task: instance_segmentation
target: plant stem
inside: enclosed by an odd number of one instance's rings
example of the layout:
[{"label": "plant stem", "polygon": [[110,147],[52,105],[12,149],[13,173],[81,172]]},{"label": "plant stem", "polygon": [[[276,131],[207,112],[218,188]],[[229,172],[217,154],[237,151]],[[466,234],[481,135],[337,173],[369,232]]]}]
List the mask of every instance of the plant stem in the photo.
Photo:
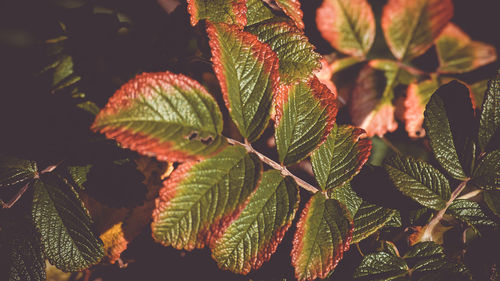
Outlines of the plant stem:
[{"label": "plant stem", "polygon": [[273,168],[280,171],[283,176],[289,176],[293,178],[299,186],[313,193],[320,192],[317,188],[298,177],[293,174],[285,167],[276,162],[259,152],[254,149],[249,142],[245,140],[245,143],[242,143],[236,140],[230,138],[226,138],[229,143],[234,145],[237,144],[242,146],[249,152],[256,154],[260,160],[268,165]]},{"label": "plant stem", "polygon": [[434,229],[440,222],[446,212],[448,208],[458,196],[465,188],[469,179],[465,179],[467,180],[462,181],[458,186],[452,193],[450,198],[443,209],[440,210],[424,228],[425,229],[420,239],[420,241],[433,241],[433,237],[432,236]]},{"label": "plant stem", "polygon": [[6,203],[0,200],[0,204],[3,209],[7,209],[12,207],[22,196],[25,193],[29,186],[31,182],[31,181],[27,183],[16,193],[16,194],[11,200]]}]

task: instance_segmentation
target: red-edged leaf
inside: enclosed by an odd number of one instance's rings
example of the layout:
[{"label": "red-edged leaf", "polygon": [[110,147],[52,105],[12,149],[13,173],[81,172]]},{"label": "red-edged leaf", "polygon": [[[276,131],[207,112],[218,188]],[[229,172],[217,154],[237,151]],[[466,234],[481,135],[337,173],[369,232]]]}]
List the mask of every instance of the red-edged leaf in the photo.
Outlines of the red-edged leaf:
[{"label": "red-edged leaf", "polygon": [[206,19],[210,20],[212,22],[220,22],[237,25],[243,27],[246,25],[247,21],[246,16],[247,8],[245,0],[187,0],[188,4],[188,11],[191,16],[190,20],[192,25],[195,26],[199,20]]},{"label": "red-edged leaf", "polygon": [[285,233],[291,224],[298,206],[299,200],[299,195],[297,186],[291,177],[283,178],[278,170],[268,170],[263,175],[259,186],[238,218],[233,221],[221,238],[217,241],[213,250],[212,255],[221,269],[228,269],[236,273],[246,274],[252,269],[257,269],[266,261],[270,259],[271,255],[275,252]]},{"label": "red-edged leaf", "polygon": [[326,85],[333,93],[337,93],[337,89],[332,81],[332,76],[334,72],[334,69],[333,64],[328,64],[327,60],[323,57],[320,62],[321,62],[321,69],[316,73],[316,77],[318,78],[320,82]]},{"label": "red-edged leaf", "polygon": [[390,49],[393,54],[397,59],[407,61],[412,59],[424,53],[427,49],[431,47],[435,40],[448,23],[453,15],[453,5],[451,0],[414,0],[410,1],[404,0],[389,0],[383,10],[381,23],[385,38]]},{"label": "red-edged leaf", "polygon": [[261,43],[255,35],[244,31],[240,31],[237,27],[224,24],[213,24],[209,23],[207,28],[215,72],[220,83],[225,102],[231,116],[243,137],[251,141],[256,140],[267,126],[270,116],[273,95],[279,84],[278,59],[276,55],[267,44]]},{"label": "red-edged leaf", "polygon": [[317,278],[326,278],[329,273],[333,270],[341,259],[344,252],[348,250],[350,245],[353,229],[353,223],[348,210],[338,201],[334,199],[326,199],[322,193],[318,192],[309,200],[304,209],[299,220],[294,238],[292,253],[292,264],[295,269],[295,275],[298,280],[313,280]]},{"label": "red-edged leaf", "polygon": [[411,138],[419,138],[425,136],[425,131],[423,128],[423,124],[425,107],[430,98],[435,91],[439,88],[439,84],[437,80],[426,80],[419,83],[413,83],[408,86],[407,90],[407,94],[404,103],[405,110],[404,111],[403,116],[405,123],[405,127],[408,133]]},{"label": "red-edged leaf", "polygon": [[182,161],[198,159],[212,154],[220,150],[225,143],[225,139],[221,135],[223,125],[222,115],[215,101],[199,83],[185,76],[166,72],[160,73],[145,73],[137,76],[122,86],[110,99],[108,103],[98,115],[92,126],[92,130],[102,132],[109,138],[117,140],[121,145],[148,156],[156,156],[159,160]]},{"label": "red-edged leaf", "polygon": [[359,57],[364,57],[370,49],[374,41],[375,35],[375,19],[370,4],[365,0],[325,0],[317,11],[316,18],[318,29],[326,40],[336,49],[346,54]]},{"label": "red-edged leaf", "polygon": [[259,179],[262,168],[261,164],[256,155],[246,153],[245,148],[233,146],[227,148],[217,155],[198,163],[190,162],[182,164],[173,172],[160,191],[153,214],[152,230],[154,239],[166,246],[170,245],[178,249],[190,250],[211,245],[219,238],[230,223],[238,216],[245,206],[249,196],[255,188]]},{"label": "red-edged leaf", "polygon": [[294,21],[298,28],[303,29],[305,28],[304,24],[302,20],[303,16],[303,14],[299,0],[275,0],[277,5],[281,8],[286,15],[287,15]]},{"label": "red-edged leaf", "polygon": [[314,71],[320,67],[319,59],[322,57],[314,51],[315,47],[309,42],[307,37],[290,21],[285,21],[279,18],[274,18],[246,28],[245,30],[257,36],[261,42],[268,44],[277,55],[279,60],[279,72],[281,82],[288,84],[311,77]]},{"label": "red-edged leaf", "polygon": [[444,29],[436,42],[436,49],[440,65],[438,71],[442,73],[462,73],[474,70],[479,67],[490,63],[496,60],[497,56],[495,47],[489,44],[471,40],[470,37],[454,24],[449,23]]},{"label": "red-edged leaf", "polygon": [[336,98],[336,94],[331,91],[315,77],[306,82],[302,82],[289,86],[283,86],[276,97],[275,135],[279,159],[282,164],[289,165],[298,162],[306,157],[320,144],[324,141],[330,132],[334,124],[337,112]]},{"label": "red-edged leaf", "polygon": [[275,17],[272,11],[266,6],[262,0],[246,0],[247,12],[246,17],[247,15],[247,26],[250,26]]},{"label": "red-edged leaf", "polygon": [[382,90],[384,86],[382,85],[384,73],[377,71],[367,64],[360,72],[359,76],[351,97],[350,110],[353,124],[365,130],[368,136],[371,137],[375,135],[382,136],[387,132],[391,132],[396,130],[398,125],[394,119],[394,108],[391,98],[382,97]]},{"label": "red-edged leaf", "polygon": [[317,181],[322,189],[332,189],[341,186],[352,179],[360,170],[369,157],[371,148],[371,140],[359,138],[366,135],[364,130],[350,126],[339,126],[335,125],[327,139],[311,156],[311,161],[315,177]]}]

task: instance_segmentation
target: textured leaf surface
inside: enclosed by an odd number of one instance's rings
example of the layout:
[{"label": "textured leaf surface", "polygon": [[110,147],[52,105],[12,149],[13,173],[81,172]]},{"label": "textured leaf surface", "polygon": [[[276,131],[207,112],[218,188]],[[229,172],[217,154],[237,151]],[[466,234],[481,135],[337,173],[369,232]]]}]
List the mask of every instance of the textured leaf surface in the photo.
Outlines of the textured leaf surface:
[{"label": "textured leaf surface", "polygon": [[77,166],[71,166],[67,167],[67,171],[70,176],[71,180],[75,183],[78,188],[82,190],[86,190],[85,189],[84,183],[88,180],[87,179],[88,174],[92,168],[91,164],[87,165]]},{"label": "textured leaf surface", "polygon": [[497,57],[495,47],[489,44],[471,40],[470,37],[454,24],[449,23],[444,29],[436,42],[436,49],[440,65],[438,71],[442,73],[463,73],[471,71],[496,60]]},{"label": "textured leaf surface", "polygon": [[123,146],[148,156],[156,156],[159,160],[180,161],[191,160],[210,155],[219,150],[226,141],[220,136],[223,125],[222,116],[215,101],[199,83],[185,76],[166,72],[161,73],[145,73],[137,76],[122,86],[110,99],[107,105],[97,116],[92,128],[96,131],[103,133],[109,138],[115,139]]},{"label": "textured leaf surface", "polygon": [[443,248],[439,245],[433,242],[421,242],[413,246],[403,257],[407,263],[409,267],[411,267],[413,271],[418,272],[432,271],[440,269],[443,265],[444,261],[444,252]]},{"label": "textured leaf surface", "polygon": [[497,223],[489,218],[484,212],[481,207],[477,202],[468,200],[457,199],[451,204],[447,210],[447,214],[448,213],[459,219],[469,225],[475,229],[479,226],[488,226],[492,227],[497,225]]},{"label": "textured leaf surface", "polygon": [[459,82],[453,81],[438,89],[432,96],[426,107],[424,114],[424,127],[429,138],[430,144],[435,157],[443,168],[452,176],[457,179],[462,180],[467,177],[462,167],[457,151],[463,152],[465,138],[470,135],[473,130],[471,124],[474,115],[472,110],[472,106],[467,88]]},{"label": "textured leaf surface", "polygon": [[294,85],[281,87],[280,91],[276,98],[275,137],[280,162],[286,165],[293,164],[303,159],[319,145],[329,134],[334,124],[337,112],[336,98],[336,94],[331,91],[315,77],[306,82],[301,82]]},{"label": "textured leaf surface", "polygon": [[352,179],[360,170],[370,155],[371,143],[370,139],[359,139],[366,133],[361,129],[350,126],[339,126],[335,124],[330,134],[327,139],[311,156],[311,161],[315,177],[322,189],[332,189],[341,186]]},{"label": "textured leaf surface", "polygon": [[377,136],[382,136],[387,132],[392,132],[396,130],[398,125],[394,119],[394,108],[391,97],[382,97],[383,89],[384,73],[376,70],[367,64],[360,72],[352,93],[351,101],[349,110],[352,117],[353,125],[364,129],[369,137]]},{"label": "textured leaf surface", "polygon": [[483,194],[484,201],[489,208],[493,213],[499,217],[500,217],[500,191],[496,190],[492,191],[485,191]]},{"label": "textured leaf surface", "polygon": [[54,176],[50,175],[41,178],[34,183],[34,192],[32,212],[33,220],[37,229],[41,235],[41,240],[45,254],[50,263],[64,271],[79,271],[87,268],[99,262],[103,255],[102,243],[94,234],[91,229],[92,223],[87,211],[74,190],[60,179]]},{"label": "textured leaf surface", "polygon": [[251,141],[256,140],[267,126],[270,116],[272,100],[279,83],[278,58],[268,45],[260,42],[256,36],[247,32],[238,30],[235,26],[231,26],[224,24],[208,24],[207,30],[212,54],[212,60],[215,72],[220,83],[224,99],[233,120],[236,124],[242,136]]},{"label": "textured leaf surface", "polygon": [[221,269],[228,269],[236,273],[246,274],[252,269],[257,269],[266,261],[270,259],[271,255],[275,252],[285,233],[291,224],[298,206],[299,196],[297,186],[292,178],[283,178],[278,170],[269,170],[264,173],[259,186],[238,218],[232,222],[223,235],[216,243],[215,247],[211,253]]},{"label": "textured leaf surface", "polygon": [[354,230],[353,234],[352,243],[357,243],[368,237],[386,225],[396,213],[397,211],[378,206],[365,201],[359,207],[354,217]]},{"label": "textured leaf surface", "polygon": [[247,15],[247,26],[251,26],[253,25],[275,17],[271,10],[271,9],[265,6],[263,1],[261,0],[246,0],[247,12],[246,17]]},{"label": "textured leaf surface", "polygon": [[334,199],[326,199],[322,193],[318,192],[308,202],[301,215],[294,238],[292,253],[292,264],[295,269],[295,275],[298,280],[313,280],[317,278],[325,278],[336,266],[342,257],[344,252],[348,250],[352,236],[353,224],[350,215],[343,205]]},{"label": "textured leaf surface", "polygon": [[245,206],[248,197],[255,188],[260,176],[262,166],[255,155],[247,154],[243,147],[231,146],[215,156],[198,163],[193,162],[182,164],[173,172],[160,191],[160,196],[153,214],[152,232],[155,240],[167,246],[171,245],[176,248],[190,250],[197,248],[202,248],[213,243],[223,232],[232,220],[236,218]]},{"label": "textured leaf surface", "polygon": [[407,91],[406,97],[404,103],[405,109],[403,117],[404,117],[405,125],[406,130],[411,138],[417,138],[425,136],[425,131],[423,128],[424,115],[425,107],[434,92],[438,89],[439,85],[438,81],[429,79],[418,83],[413,83],[408,86]]},{"label": "textured leaf surface", "polygon": [[[480,116],[479,125],[478,142],[479,148],[483,151],[487,150],[488,145],[491,141],[495,139],[494,135],[500,133],[500,71],[494,79],[488,82],[488,87],[484,99],[482,106],[482,111]],[[498,143],[495,145],[499,146]]]},{"label": "textured leaf surface", "polygon": [[268,44],[277,55],[279,60],[279,72],[281,82],[288,83],[304,79],[312,76],[314,70],[320,68],[320,55],[314,51],[315,47],[309,42],[307,37],[291,22],[278,19],[271,19],[246,28],[245,30],[257,36],[261,42]]},{"label": "textured leaf surface", "polygon": [[402,193],[423,205],[423,206],[437,210],[440,210],[444,208],[451,195],[450,187],[447,178],[428,163],[409,157],[405,157],[396,155],[385,162],[384,166],[391,180],[394,184]]},{"label": "textured leaf surface", "polygon": [[3,186],[12,185],[28,179],[32,178],[36,175],[37,171],[37,167],[36,162],[28,160],[19,159],[11,157],[4,156],[0,156],[0,187]]},{"label": "textured leaf surface", "polygon": [[475,169],[472,177],[471,184],[482,189],[491,190],[500,190],[500,150],[496,150],[489,153],[483,158],[479,162]]},{"label": "textured leaf surface", "polygon": [[362,204],[363,200],[358,196],[352,188],[349,183],[347,183],[337,188],[329,190],[329,197],[337,200],[346,206],[351,215],[352,219]]},{"label": "textured leaf surface", "polygon": [[303,16],[303,14],[299,0],[275,0],[277,5],[282,9],[284,13],[290,17],[294,22],[298,28],[303,29],[305,28],[304,24],[302,20]]},{"label": "textured leaf surface", "polygon": [[395,0],[389,0],[383,10],[381,23],[385,38],[390,49],[393,54],[397,59],[407,61],[412,59],[424,53],[427,49],[431,47],[435,40],[448,23],[453,15],[453,5],[451,0],[417,0],[413,1]]},{"label": "textured leaf surface", "polygon": [[188,11],[191,16],[191,24],[195,27],[199,20],[206,19],[217,23],[221,22],[231,24],[245,26],[247,22],[246,15],[247,9],[245,0],[187,0],[188,4]]},{"label": "textured leaf surface", "polygon": [[45,260],[42,253],[42,248],[38,234],[35,230],[30,216],[12,213],[12,209],[8,211],[3,210],[0,216],[0,247],[2,250],[0,264],[0,277],[10,281],[42,281],[46,280],[45,265]]},{"label": "textured leaf surface", "polygon": [[364,57],[370,49],[374,41],[375,35],[375,19],[370,4],[365,0],[327,0],[317,9],[316,20],[318,28],[324,38],[336,49],[346,54],[359,57]]},{"label": "textured leaf surface", "polygon": [[403,259],[399,257],[389,254],[385,252],[377,252],[365,256],[359,266],[356,270],[354,274],[354,278],[362,280],[382,281],[383,280],[392,280],[405,275],[409,269],[407,265]]}]

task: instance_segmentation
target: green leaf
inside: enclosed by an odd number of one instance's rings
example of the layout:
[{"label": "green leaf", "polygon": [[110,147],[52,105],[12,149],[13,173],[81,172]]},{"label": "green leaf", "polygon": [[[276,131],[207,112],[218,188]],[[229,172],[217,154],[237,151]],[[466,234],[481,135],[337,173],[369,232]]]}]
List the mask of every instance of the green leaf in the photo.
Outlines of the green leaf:
[{"label": "green leaf", "polygon": [[209,156],[220,150],[222,146],[226,143],[221,134],[223,126],[222,115],[215,101],[199,83],[185,76],[168,72],[161,73],[145,73],[137,76],[122,86],[110,99],[107,105],[97,116],[92,126],[93,130],[103,133],[109,138],[117,140],[121,145],[148,156],[154,156],[163,161],[182,161],[193,160]]},{"label": "green leaf", "polygon": [[350,243],[353,228],[353,224],[349,214],[343,205],[334,199],[326,199],[322,193],[318,192],[308,202],[301,215],[294,238],[292,253],[292,264],[295,269],[295,277],[299,280],[313,280],[317,278],[325,278],[336,266],[342,257],[344,252],[348,250]]},{"label": "green leaf", "polygon": [[487,190],[500,190],[500,150],[496,150],[487,154],[482,158],[481,158],[474,171],[470,184],[479,188]]},{"label": "green leaf", "polygon": [[499,217],[500,217],[500,191],[494,190],[490,191],[484,191],[483,194],[484,201],[489,208],[493,213]]},{"label": "green leaf", "polygon": [[347,183],[337,188],[328,190],[328,194],[329,198],[332,198],[337,200],[346,206],[348,210],[351,215],[351,218],[355,218],[354,217],[363,202],[362,198],[359,197],[351,187],[349,183]]},{"label": "green leaf", "polygon": [[385,38],[390,49],[394,56],[399,60],[404,61],[408,61],[424,53],[427,49],[431,47],[434,41],[445,27],[453,15],[453,5],[451,0],[421,0],[409,1],[389,0],[384,7],[382,15],[381,23]]},{"label": "green leaf", "polygon": [[246,274],[252,269],[258,269],[265,261],[269,260],[271,256],[276,250],[285,233],[290,226],[297,210],[299,201],[299,195],[297,186],[291,177],[283,178],[278,170],[269,170],[264,173],[261,181],[256,191],[250,198],[248,203],[237,219],[235,219],[216,243],[212,255],[221,269],[228,269],[235,273]]},{"label": "green leaf", "polygon": [[282,9],[284,13],[292,19],[295,24],[299,29],[303,30],[305,26],[302,20],[303,14],[299,0],[275,0],[277,5]]},{"label": "green leaf", "polygon": [[351,56],[362,57],[366,56],[374,41],[375,37],[375,20],[373,12],[369,3],[365,0],[326,0],[318,9],[316,13],[316,22],[319,30],[324,38],[336,49]]},{"label": "green leaf", "polygon": [[259,137],[267,126],[269,121],[273,96],[277,89],[279,81],[278,65],[278,59],[276,55],[267,44],[261,43],[255,35],[244,31],[240,31],[237,27],[224,24],[209,24],[207,28],[215,72],[220,84],[226,105],[233,120],[236,124],[242,136],[252,142]]},{"label": "green leaf", "polygon": [[17,210],[10,209],[10,210],[3,210],[0,219],[0,247],[1,251],[0,256],[0,278],[6,278],[1,280],[18,281],[42,281],[46,280],[45,267],[45,260],[42,253],[42,248],[39,236],[34,227],[30,216],[16,212]]},{"label": "green leaf", "polygon": [[[478,142],[479,147],[482,151],[486,151],[487,148],[491,141],[495,140],[494,135],[497,134],[498,136],[500,129],[500,71],[494,79],[489,81],[487,89],[482,106],[482,111],[480,115],[479,123]],[[499,143],[496,143],[497,148]]]},{"label": "green leaf", "polygon": [[159,200],[157,199],[156,208],[153,214],[152,230],[154,239],[166,246],[170,245],[178,249],[191,250],[195,248],[202,248],[215,242],[229,225],[240,213],[244,208],[250,195],[259,181],[262,166],[256,155],[248,154],[242,146],[230,146],[215,156],[198,163],[190,162],[180,165],[164,183],[164,187],[160,191]]},{"label": "green leaf", "polygon": [[438,210],[443,209],[450,197],[451,193],[450,187],[446,177],[433,167],[425,162],[409,157],[404,157],[400,155],[396,155],[384,162],[384,167],[388,173],[391,180],[398,189],[404,194],[426,207]]},{"label": "green leaf", "polygon": [[206,19],[216,23],[225,23],[245,26],[247,21],[246,16],[247,9],[245,0],[187,0],[188,4],[188,11],[191,16],[190,20],[192,26],[195,26],[199,20]]},{"label": "green leaf", "polygon": [[2,156],[0,154],[0,186],[6,186],[13,185],[26,180],[33,178],[37,173],[37,167],[36,162],[28,160],[19,159],[14,157]]},{"label": "green leaf", "polygon": [[433,242],[422,242],[414,245],[403,257],[407,263],[409,267],[411,267],[414,272],[419,272],[432,271],[440,269],[443,265],[444,261],[444,252],[443,248],[439,245]]},{"label": "green leaf", "polygon": [[34,191],[32,212],[33,220],[37,229],[41,235],[41,240],[46,256],[50,263],[64,271],[80,271],[98,263],[104,254],[101,241],[96,237],[92,231],[92,221],[77,194],[72,188],[64,183],[63,180],[53,175],[41,176],[41,180],[36,180],[34,184]]},{"label": "green leaf", "polygon": [[357,211],[354,216],[354,230],[353,234],[352,243],[357,243],[363,240],[383,227],[390,221],[397,211],[375,205],[365,201],[363,202]]},{"label": "green leaf", "polygon": [[485,95],[485,93],[487,90],[489,80],[483,80],[470,84],[470,88],[471,92],[472,93],[471,98],[474,108],[475,109],[479,112],[481,109],[482,111],[482,105],[484,101]]},{"label": "green leaf", "polygon": [[311,156],[311,162],[315,177],[322,189],[332,189],[341,186],[352,179],[360,170],[369,157],[371,148],[371,140],[359,138],[365,134],[364,130],[350,126],[338,126],[336,123],[327,139]]},{"label": "green leaf", "polygon": [[67,169],[68,173],[73,181],[79,189],[84,190],[85,190],[85,186],[83,185],[87,180],[87,176],[90,171],[93,165],[89,164],[88,165],[78,166],[68,166]]},{"label": "green leaf", "polygon": [[289,83],[294,82],[308,78],[313,75],[313,71],[319,69],[321,65],[320,62],[321,56],[313,50],[316,48],[309,42],[307,37],[294,25],[289,21],[285,21],[278,18],[274,18],[246,28],[245,30],[257,36],[261,42],[268,44],[277,55],[279,60],[279,67],[280,81],[284,83]]},{"label": "green leaf", "polygon": [[464,85],[456,81],[454,81],[439,88],[432,96],[426,107],[424,114],[424,127],[429,138],[430,144],[435,157],[443,168],[453,177],[460,180],[465,180],[466,176],[458,152],[463,157],[466,153],[467,140],[473,130],[473,112],[468,90]]},{"label": "green leaf", "polygon": [[449,22],[436,41],[436,49],[440,65],[437,72],[446,73],[463,73],[471,71],[496,60],[496,51],[494,46],[481,42],[471,40],[470,37],[457,26]]},{"label": "green leaf", "polygon": [[251,26],[253,25],[275,17],[271,10],[267,7],[265,6],[263,1],[261,0],[248,0],[246,1],[247,11],[247,26]]},{"label": "green leaf", "polygon": [[361,280],[370,280],[374,281],[393,280],[399,277],[405,276],[409,269],[407,265],[403,259],[399,257],[389,254],[385,252],[377,252],[365,256],[360,265],[356,269],[354,274],[354,278]]},{"label": "green leaf", "polygon": [[306,82],[301,82],[297,84],[282,87],[276,99],[275,135],[277,148],[279,157],[279,161],[285,165],[290,165],[300,161],[309,155],[320,143],[326,139],[334,124],[337,111],[336,98],[335,94],[333,93],[315,77]]},{"label": "green leaf", "polygon": [[456,199],[458,200],[454,200],[447,210],[447,213],[459,219],[467,224],[477,231],[477,227],[484,226],[488,226],[492,227],[497,225],[497,223],[489,218],[488,217],[477,202],[468,200]]}]

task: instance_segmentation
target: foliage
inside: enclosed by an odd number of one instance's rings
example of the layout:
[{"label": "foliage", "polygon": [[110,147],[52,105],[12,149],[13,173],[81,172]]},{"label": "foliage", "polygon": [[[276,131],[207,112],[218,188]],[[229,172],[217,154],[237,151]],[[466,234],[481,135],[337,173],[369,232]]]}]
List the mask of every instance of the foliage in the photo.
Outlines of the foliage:
[{"label": "foliage", "polygon": [[[455,280],[473,280],[477,274],[466,258],[475,242],[499,233],[500,146],[500,71],[482,92],[483,82],[469,86],[446,75],[472,71],[497,59],[494,46],[473,40],[450,21],[454,11],[451,0],[388,1],[384,6],[373,9],[368,1],[324,0],[315,13],[318,31],[339,53],[329,63],[317,51],[306,35],[304,13],[298,0],[189,0],[175,10],[189,13],[184,18],[195,46],[187,50],[179,64],[187,67],[182,71],[171,62],[156,62],[157,56],[111,75],[117,89],[106,103],[95,98],[96,88],[86,83],[85,62],[73,54],[79,43],[75,36],[82,27],[68,19],[59,22],[57,35],[45,41],[48,63],[36,77],[49,83],[47,91],[59,99],[65,99],[89,124],[66,146],[49,157],[28,153],[0,156],[0,280],[45,280],[56,269],[66,272],[86,271],[84,279],[110,263],[126,267],[125,249],[144,232],[158,244],[185,251],[206,248],[219,268],[242,276],[262,271],[268,261],[284,250],[294,274],[284,272],[279,276],[301,280],[335,279],[343,258],[356,260],[348,276],[356,280],[443,280],[451,276]],[[409,137],[427,137],[426,159],[402,153],[381,157],[375,137],[396,130],[395,112],[399,104]],[[73,11],[102,16],[114,24],[102,27],[108,37],[142,39],[130,26],[132,20],[120,12],[78,1]],[[425,72],[412,64],[434,45],[439,63],[435,71]],[[191,58],[211,62],[199,73]],[[360,72],[343,81],[344,74],[356,69]],[[341,112],[347,108],[351,116],[347,123]],[[463,239],[459,247],[448,242]],[[163,1],[161,5],[171,4],[178,1]],[[377,166],[374,158],[384,158]]]}]

